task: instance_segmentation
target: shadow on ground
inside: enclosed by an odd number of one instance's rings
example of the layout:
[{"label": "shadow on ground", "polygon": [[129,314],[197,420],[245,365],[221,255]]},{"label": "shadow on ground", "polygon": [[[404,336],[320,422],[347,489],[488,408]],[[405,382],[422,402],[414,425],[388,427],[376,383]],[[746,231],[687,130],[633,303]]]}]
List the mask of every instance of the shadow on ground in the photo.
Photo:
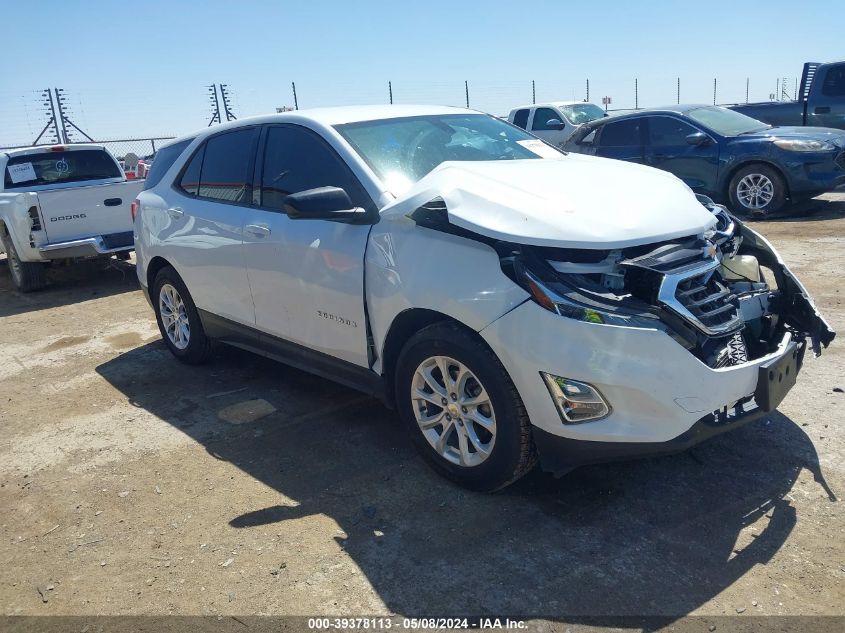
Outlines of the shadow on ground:
[{"label": "shadow on ground", "polygon": [[134,264],[114,259],[94,259],[81,261],[68,265],[55,264],[48,269],[48,287],[29,293],[21,293],[14,286],[5,256],[3,254],[0,258],[0,317],[12,316],[18,314],[43,310],[122,293],[139,289]]},{"label": "shadow on ground", "polygon": [[[806,467],[831,500],[813,445],[801,429],[781,413],[711,441],[686,454],[650,460],[581,468],[559,481],[538,471],[500,494],[480,495],[461,490],[436,476],[417,457],[390,412],[374,401],[333,383],[237,350],[222,348],[210,365],[189,368],[174,361],[160,342],[130,351],[98,367],[97,371],[136,405],[169,422],[206,447],[210,459],[223,459],[299,503],[296,507],[267,507],[220,518],[235,528],[248,530],[317,513],[331,516],[348,535],[342,545],[389,608],[400,615],[504,613],[543,616],[654,614],[673,617],[691,612],[735,582],[752,567],[769,561],[786,540],[797,520],[788,495],[800,471]],[[217,420],[218,408],[253,397],[266,398],[279,411],[251,425],[231,426]],[[240,392],[210,399],[205,396],[225,389]]]},{"label": "shadow on ground", "polygon": [[842,194],[845,194],[845,189],[839,189],[834,193],[825,195],[799,202],[771,215],[761,220],[749,217],[743,217],[744,220],[753,224],[759,222],[808,222],[840,219],[845,217],[845,199]]}]

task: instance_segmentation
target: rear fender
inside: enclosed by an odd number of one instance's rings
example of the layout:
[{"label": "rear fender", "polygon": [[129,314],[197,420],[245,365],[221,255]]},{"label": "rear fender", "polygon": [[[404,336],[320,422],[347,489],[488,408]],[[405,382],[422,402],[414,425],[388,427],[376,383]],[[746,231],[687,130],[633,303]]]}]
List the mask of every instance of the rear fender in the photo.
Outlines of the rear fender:
[{"label": "rear fender", "polygon": [[[3,226],[3,233],[2,237],[4,241],[11,241],[21,261],[44,261],[36,247],[46,235],[43,230],[43,220],[40,215],[37,194],[29,192],[23,193],[6,193],[0,194],[0,222]],[[42,231],[34,231],[29,213],[30,207],[35,207],[42,227]],[[31,243],[31,237],[35,243]]]}]

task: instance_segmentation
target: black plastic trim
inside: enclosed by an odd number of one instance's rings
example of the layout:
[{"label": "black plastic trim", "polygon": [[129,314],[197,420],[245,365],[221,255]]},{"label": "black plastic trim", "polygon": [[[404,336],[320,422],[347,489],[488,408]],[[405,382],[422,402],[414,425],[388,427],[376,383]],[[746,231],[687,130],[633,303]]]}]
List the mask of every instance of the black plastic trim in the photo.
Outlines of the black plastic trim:
[{"label": "black plastic trim", "polygon": [[261,355],[344,385],[372,396],[386,402],[384,378],[370,369],[331,356],[274,336],[203,310],[198,310],[206,335],[221,342]]},{"label": "black plastic trim", "polygon": [[533,428],[533,439],[538,450],[542,469],[557,476],[561,476],[579,466],[590,464],[611,462],[673,454],[682,452],[706,440],[763,418],[770,413],[752,403],[747,408],[739,407],[727,413],[723,412],[709,414],[699,419],[689,430],[666,442],[610,442],[579,440],[558,436],[536,427]]}]

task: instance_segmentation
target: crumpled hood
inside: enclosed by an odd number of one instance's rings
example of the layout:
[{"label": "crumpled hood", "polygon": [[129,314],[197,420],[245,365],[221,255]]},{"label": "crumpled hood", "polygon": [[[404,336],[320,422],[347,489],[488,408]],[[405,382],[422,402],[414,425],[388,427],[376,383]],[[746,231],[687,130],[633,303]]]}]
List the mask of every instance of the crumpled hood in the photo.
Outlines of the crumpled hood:
[{"label": "crumpled hood", "polygon": [[689,188],[672,174],[636,164],[569,153],[559,158],[470,162],[445,162],[428,174],[397,200],[381,211],[384,218],[406,214],[437,197],[444,199],[450,224],[491,238],[530,245],[586,249],[607,249],[622,248],[699,234],[714,226],[714,216],[699,203]]}]

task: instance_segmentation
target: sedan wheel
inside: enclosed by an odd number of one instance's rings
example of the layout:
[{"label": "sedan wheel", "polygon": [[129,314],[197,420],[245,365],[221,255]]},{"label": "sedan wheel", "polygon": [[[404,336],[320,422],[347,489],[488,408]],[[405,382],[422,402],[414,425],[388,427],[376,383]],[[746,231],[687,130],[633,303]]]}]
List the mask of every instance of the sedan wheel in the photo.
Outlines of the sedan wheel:
[{"label": "sedan wheel", "polygon": [[439,455],[451,463],[465,467],[473,467],[482,463],[490,456],[496,440],[496,418],[489,395],[479,379],[463,364],[446,356],[432,356],[420,363],[414,375],[411,392],[415,417],[422,434]]}]

